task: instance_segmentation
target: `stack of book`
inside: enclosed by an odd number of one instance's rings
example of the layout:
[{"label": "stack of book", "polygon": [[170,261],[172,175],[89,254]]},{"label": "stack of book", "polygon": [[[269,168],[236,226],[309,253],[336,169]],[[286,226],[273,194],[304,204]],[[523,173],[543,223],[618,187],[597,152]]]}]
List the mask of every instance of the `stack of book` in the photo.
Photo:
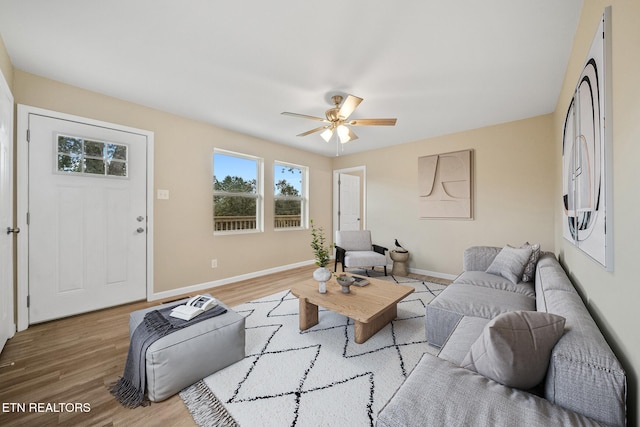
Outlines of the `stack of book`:
[{"label": "stack of book", "polygon": [[218,301],[213,297],[201,295],[191,298],[184,304],[175,307],[170,314],[170,316],[184,320],[190,320],[202,313],[218,305]]}]

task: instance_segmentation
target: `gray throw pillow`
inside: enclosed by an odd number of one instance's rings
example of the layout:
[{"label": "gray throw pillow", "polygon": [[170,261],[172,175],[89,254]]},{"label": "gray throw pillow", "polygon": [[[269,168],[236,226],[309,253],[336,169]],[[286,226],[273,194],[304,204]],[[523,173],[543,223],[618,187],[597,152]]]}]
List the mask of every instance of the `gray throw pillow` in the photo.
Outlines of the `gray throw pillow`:
[{"label": "gray throw pillow", "polygon": [[526,282],[530,282],[534,281],[535,277],[535,271],[537,262],[540,256],[540,244],[531,244],[527,242],[520,247],[522,248],[531,248],[532,252],[523,272],[521,281]]},{"label": "gray throw pillow", "polygon": [[522,277],[523,272],[532,252],[531,248],[514,248],[508,245],[500,251],[486,271],[488,273],[501,276],[509,280],[515,284],[519,283]]},{"label": "gray throw pillow", "polygon": [[565,318],[550,313],[531,311],[515,311],[502,314],[491,320],[485,327],[482,334],[472,345],[469,352],[462,361],[462,366],[500,383],[512,387],[526,390],[534,387],[544,380],[549,363],[552,349],[564,333]]}]

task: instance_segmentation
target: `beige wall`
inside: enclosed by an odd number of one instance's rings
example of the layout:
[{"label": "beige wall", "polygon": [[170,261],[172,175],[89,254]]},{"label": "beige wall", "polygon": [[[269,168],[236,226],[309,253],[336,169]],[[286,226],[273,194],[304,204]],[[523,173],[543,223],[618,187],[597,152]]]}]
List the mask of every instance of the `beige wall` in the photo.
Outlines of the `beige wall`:
[{"label": "beige wall", "polygon": [[[313,254],[309,246],[310,234],[307,230],[273,232],[273,199],[272,194],[273,164],[275,160],[310,166],[310,215],[318,225],[331,229],[331,188],[332,176],[331,159],[173,115],[49,80],[15,69],[14,92],[16,103],[39,107],[152,131],[155,133],[155,189],[166,189],[170,191],[170,200],[155,200],[154,215],[154,257],[155,293],[192,285],[196,285],[312,260]],[[265,233],[214,236],[212,230],[212,155],[215,147],[264,158],[265,165]],[[219,268],[211,269],[211,259],[217,259]]]},{"label": "beige wall", "polygon": [[[334,169],[365,165],[367,180],[367,226],[372,232],[374,241],[392,250],[395,237],[411,254],[409,268],[455,275],[461,271],[463,249],[473,245],[520,245],[526,241],[541,243],[544,250],[553,250],[553,210],[552,203],[556,171],[553,160],[552,115],[539,117],[391,147],[359,154],[342,156],[334,158]],[[418,219],[418,184],[417,175],[418,157],[472,148],[474,220]]]},{"label": "beige wall", "polygon": [[0,69],[11,90],[13,91],[13,79],[14,69],[7,51],[3,40],[0,34]]},{"label": "beige wall", "polygon": [[[638,265],[640,261],[640,191],[638,187],[640,150],[640,82],[637,77],[640,66],[640,26],[637,21],[640,16],[640,1],[615,1],[612,7],[612,46],[613,108],[612,115],[607,115],[607,124],[613,126],[613,197],[614,271],[609,273],[563,239],[561,235],[561,201],[562,189],[560,180],[555,181],[555,230],[556,248],[563,264],[580,290],[591,312],[604,330],[609,343],[624,364],[627,371],[629,387],[629,425],[638,425],[638,409],[640,402],[638,391],[638,373],[640,369],[640,340],[637,315],[640,298],[640,282],[638,278]],[[585,0],[583,9],[564,83],[554,118],[555,157],[560,159],[562,142],[561,135],[564,117],[604,8],[613,3],[605,1]],[[561,174],[561,164],[556,162],[556,174]]]}]

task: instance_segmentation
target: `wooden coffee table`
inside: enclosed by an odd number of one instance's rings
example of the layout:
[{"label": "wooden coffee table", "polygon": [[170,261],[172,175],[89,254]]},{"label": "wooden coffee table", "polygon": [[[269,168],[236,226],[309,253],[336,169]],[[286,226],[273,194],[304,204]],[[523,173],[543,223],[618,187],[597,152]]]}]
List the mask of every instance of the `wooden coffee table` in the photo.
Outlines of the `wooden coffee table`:
[{"label": "wooden coffee table", "polygon": [[318,283],[311,278],[295,285],[291,288],[291,293],[299,299],[299,316],[300,330],[307,330],[318,323],[318,305],[348,317],[354,320],[354,334],[356,343],[363,343],[386,325],[397,316],[397,303],[415,290],[412,286],[401,285],[368,277],[370,284],[360,287],[354,285],[350,287],[351,292],[347,294],[342,293],[341,287],[334,278],[326,283],[327,292],[323,294],[318,292]]}]

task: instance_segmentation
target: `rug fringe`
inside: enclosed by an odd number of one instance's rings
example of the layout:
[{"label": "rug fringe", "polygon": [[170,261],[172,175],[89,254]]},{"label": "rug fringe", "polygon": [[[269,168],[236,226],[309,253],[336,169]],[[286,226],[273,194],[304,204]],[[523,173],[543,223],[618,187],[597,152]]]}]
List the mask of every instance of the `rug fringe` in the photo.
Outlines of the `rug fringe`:
[{"label": "rug fringe", "polygon": [[180,392],[180,395],[184,401],[194,420],[200,427],[240,427],[221,402],[213,393],[205,383],[201,380]]}]

